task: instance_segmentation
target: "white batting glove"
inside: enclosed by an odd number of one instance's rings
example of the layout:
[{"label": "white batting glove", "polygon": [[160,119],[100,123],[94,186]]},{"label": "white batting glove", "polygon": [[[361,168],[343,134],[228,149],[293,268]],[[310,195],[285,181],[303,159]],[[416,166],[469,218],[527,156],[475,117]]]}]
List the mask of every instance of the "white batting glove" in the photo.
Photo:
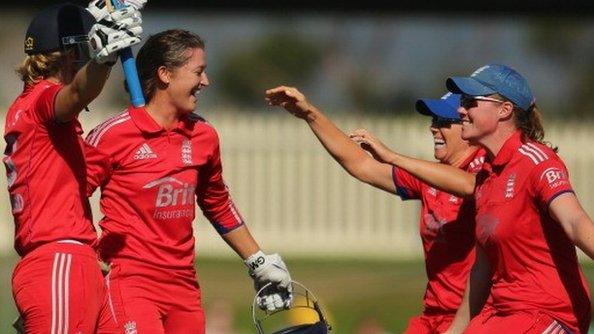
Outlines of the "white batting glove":
[{"label": "white batting glove", "polygon": [[139,10],[137,10],[132,7],[128,7],[113,12],[106,16],[94,25],[89,34],[89,41],[91,52],[91,56],[97,63],[109,65],[113,65],[117,60],[117,52],[123,49],[139,43],[142,32],[142,17]]},{"label": "white batting glove", "polygon": [[287,268],[279,254],[265,255],[261,250],[246,259],[245,263],[249,270],[248,272],[254,281],[254,287],[257,292],[269,283],[273,283],[257,297],[257,304],[261,309],[269,311],[275,311],[281,309],[289,308],[292,302],[292,291],[291,278]]},{"label": "white batting glove", "polygon": [[[106,1],[112,1],[110,0],[93,0],[88,4],[87,10],[95,17],[96,21],[100,21],[102,19],[106,16],[110,14],[109,8],[106,5]],[[131,6],[137,10],[141,10],[144,6],[148,0],[126,0],[122,2],[126,6]]]}]

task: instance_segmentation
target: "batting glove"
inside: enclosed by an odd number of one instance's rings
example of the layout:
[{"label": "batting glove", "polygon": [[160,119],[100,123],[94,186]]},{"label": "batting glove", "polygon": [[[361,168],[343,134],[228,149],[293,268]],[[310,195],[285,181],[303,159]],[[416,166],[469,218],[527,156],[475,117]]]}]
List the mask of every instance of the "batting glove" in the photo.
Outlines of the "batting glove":
[{"label": "batting glove", "polygon": [[89,34],[89,41],[92,57],[97,63],[109,65],[113,65],[117,60],[117,52],[123,49],[139,43],[142,32],[142,18],[140,12],[132,7],[128,7],[113,12],[106,16],[94,25]]},{"label": "batting glove", "polygon": [[[110,0],[93,0],[88,5],[87,9],[95,18],[97,22],[101,20],[105,17],[109,15],[110,13],[108,6],[106,6],[106,1],[112,1]],[[137,10],[141,10],[144,6],[148,0],[125,0],[123,2],[124,6],[130,6]]]},{"label": "batting glove", "polygon": [[275,311],[281,309],[289,308],[292,302],[292,292],[291,277],[285,264],[279,254],[265,255],[261,250],[246,259],[245,263],[248,268],[248,272],[254,281],[254,287],[257,292],[269,283],[273,283],[263,291],[257,298],[257,304],[261,309],[269,311]]}]

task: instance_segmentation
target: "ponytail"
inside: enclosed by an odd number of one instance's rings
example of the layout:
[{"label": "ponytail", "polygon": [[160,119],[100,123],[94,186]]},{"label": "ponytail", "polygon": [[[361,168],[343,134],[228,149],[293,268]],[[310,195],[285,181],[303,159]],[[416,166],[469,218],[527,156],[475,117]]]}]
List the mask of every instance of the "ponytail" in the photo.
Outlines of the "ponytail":
[{"label": "ponytail", "polygon": [[528,110],[524,110],[515,105],[513,111],[513,118],[515,126],[522,132],[522,141],[525,142],[531,140],[545,145],[557,152],[558,148],[554,146],[549,142],[544,140],[545,134],[544,128],[542,124],[542,116],[538,107],[533,103]]},{"label": "ponytail", "polygon": [[64,63],[65,52],[60,51],[56,51],[54,52],[30,55],[26,56],[21,65],[15,70],[20,78],[25,84],[27,86],[34,84],[43,79],[54,76],[59,76],[61,70]]}]

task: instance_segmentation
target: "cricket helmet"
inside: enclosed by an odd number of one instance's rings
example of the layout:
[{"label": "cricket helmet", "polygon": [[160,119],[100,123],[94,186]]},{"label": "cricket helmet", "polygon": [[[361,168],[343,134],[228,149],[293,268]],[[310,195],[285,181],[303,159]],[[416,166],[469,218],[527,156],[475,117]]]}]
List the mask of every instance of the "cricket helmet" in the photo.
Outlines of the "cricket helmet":
[{"label": "cricket helmet", "polygon": [[36,15],[29,25],[26,34],[24,42],[24,50],[26,54],[31,55],[62,50],[66,49],[73,46],[83,48],[83,50],[88,51],[88,35],[92,27],[95,23],[95,18],[83,7],[69,3],[63,3],[46,8]]},{"label": "cricket helmet", "polygon": [[[314,312],[317,316],[318,320],[312,323],[306,323],[294,325],[273,332],[273,334],[327,334],[331,332],[331,328],[324,315],[317,299],[314,294],[299,282],[292,281],[293,291],[293,300],[289,309],[282,309],[274,311],[269,311],[259,310],[257,303],[257,298],[269,287],[271,282],[258,291],[252,304],[252,317],[258,334],[265,334],[263,326],[263,321],[278,313],[285,312],[290,312],[297,309],[310,310]],[[257,316],[260,312],[260,317]]]}]

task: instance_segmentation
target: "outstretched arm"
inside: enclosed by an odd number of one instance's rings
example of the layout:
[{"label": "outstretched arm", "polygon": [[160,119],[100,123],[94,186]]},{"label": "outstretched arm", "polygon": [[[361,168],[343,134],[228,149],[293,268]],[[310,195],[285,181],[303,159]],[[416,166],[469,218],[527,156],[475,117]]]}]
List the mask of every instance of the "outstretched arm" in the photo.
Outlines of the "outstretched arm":
[{"label": "outstretched arm", "polygon": [[359,143],[364,149],[368,151],[378,160],[403,169],[424,182],[432,186],[452,194],[462,197],[468,197],[473,195],[475,186],[475,175],[464,171],[455,167],[440,163],[427,161],[410,157],[394,152],[387,147],[375,136],[364,129],[358,129],[348,136],[354,141]]},{"label": "outstretched arm", "polygon": [[323,146],[334,159],[350,174],[361,181],[376,187],[392,193],[396,191],[392,176],[392,166],[377,161],[370,156],[355,143],[315,106],[309,103],[303,94],[295,88],[291,87],[281,86],[266,91],[266,99],[270,105],[283,107],[293,115],[306,121]]}]

